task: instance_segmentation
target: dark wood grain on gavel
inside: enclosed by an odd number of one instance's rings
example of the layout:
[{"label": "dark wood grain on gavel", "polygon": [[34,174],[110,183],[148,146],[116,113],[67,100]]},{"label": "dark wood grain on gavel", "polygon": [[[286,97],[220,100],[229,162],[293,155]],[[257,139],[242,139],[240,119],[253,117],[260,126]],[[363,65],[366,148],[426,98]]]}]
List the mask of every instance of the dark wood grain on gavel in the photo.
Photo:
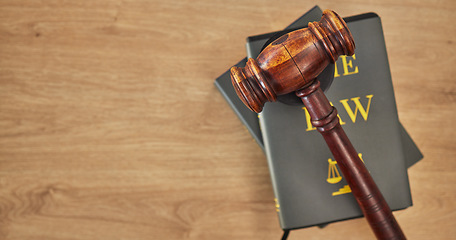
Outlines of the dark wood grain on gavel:
[{"label": "dark wood grain on gavel", "polygon": [[297,96],[301,98],[311,117],[312,123],[323,136],[340,168],[369,224],[378,239],[406,239],[384,198],[340,125],[336,110],[330,103],[320,88],[320,83],[315,79],[329,63],[334,63],[340,55],[354,55],[355,44],[352,36],[344,21],[333,11],[325,10],[322,19],[318,22],[309,23],[308,28],[295,31],[278,38],[262,51],[256,60],[250,58],[244,68],[232,67],[231,72],[232,83],[239,97],[252,111],[261,112],[265,102],[276,100],[277,96],[295,91]]}]

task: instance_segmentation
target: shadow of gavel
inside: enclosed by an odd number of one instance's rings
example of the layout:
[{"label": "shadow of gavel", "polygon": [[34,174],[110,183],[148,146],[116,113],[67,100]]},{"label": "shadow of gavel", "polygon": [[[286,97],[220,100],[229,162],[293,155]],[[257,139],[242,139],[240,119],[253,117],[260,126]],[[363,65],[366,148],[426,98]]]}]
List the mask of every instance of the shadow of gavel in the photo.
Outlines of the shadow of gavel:
[{"label": "shadow of gavel", "polygon": [[310,114],[312,123],[323,136],[339,167],[370,226],[378,239],[406,239],[383,196],[346,135],[339,122],[336,109],[331,105],[321,89],[317,76],[324,70],[327,65],[336,61],[340,55],[354,55],[355,44],[352,36],[345,22],[333,11],[325,10],[320,21],[307,24],[308,28],[297,30],[284,35],[274,41],[263,50],[256,59],[249,58],[244,68],[235,67],[231,68],[231,79],[237,94],[244,104],[257,113],[261,112],[265,103],[269,101],[276,101],[278,96],[294,92],[302,101]]}]

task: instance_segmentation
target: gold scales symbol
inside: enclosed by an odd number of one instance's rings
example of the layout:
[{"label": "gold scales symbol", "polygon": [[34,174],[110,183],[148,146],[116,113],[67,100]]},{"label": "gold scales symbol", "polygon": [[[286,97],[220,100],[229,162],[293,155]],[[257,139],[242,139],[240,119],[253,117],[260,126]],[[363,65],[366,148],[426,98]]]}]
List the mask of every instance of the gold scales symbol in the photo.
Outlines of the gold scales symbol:
[{"label": "gold scales symbol", "polygon": [[[327,182],[331,184],[335,184],[340,182],[342,179],[342,177],[339,172],[336,165],[337,163],[336,161],[332,161],[329,157],[328,162],[329,163],[328,170],[328,175]],[[340,188],[337,192],[333,192],[332,195],[333,196],[340,195],[348,193],[352,192],[351,191],[350,187],[347,185],[346,185],[342,188]]]},{"label": "gold scales symbol", "polygon": [[[339,172],[336,165],[337,163],[338,162],[331,160],[329,157],[328,161],[329,165],[328,166],[328,177],[326,181],[331,184],[334,184],[339,183],[342,179],[342,177]],[[348,193],[352,192],[351,191],[350,187],[347,185],[345,185],[337,191],[332,193],[332,196],[340,195]],[[363,161],[361,152],[358,155],[362,161]]]},{"label": "gold scales symbol", "polygon": [[332,161],[330,157],[328,160],[329,165],[328,170],[328,175],[327,182],[331,184],[335,184],[341,181],[342,179],[336,166],[337,162],[336,161]]}]

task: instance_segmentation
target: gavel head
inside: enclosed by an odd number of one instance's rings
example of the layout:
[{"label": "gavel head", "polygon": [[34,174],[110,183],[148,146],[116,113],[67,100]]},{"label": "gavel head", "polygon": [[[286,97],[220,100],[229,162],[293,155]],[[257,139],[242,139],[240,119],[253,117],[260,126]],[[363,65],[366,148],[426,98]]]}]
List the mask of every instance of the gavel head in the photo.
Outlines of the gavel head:
[{"label": "gavel head", "polygon": [[325,10],[323,13],[322,19],[318,22],[309,23],[307,28],[297,30],[284,35],[273,42],[262,51],[256,60],[250,58],[244,68],[235,67],[231,68],[231,75],[232,83],[240,99],[253,111],[258,113],[262,111],[264,103],[268,101],[275,101],[277,96],[289,93],[300,89],[310,85],[315,78],[322,72],[329,63],[334,63],[340,55],[348,55],[350,56],[354,54],[355,44],[352,36],[344,20],[340,18],[338,14],[333,11]]}]

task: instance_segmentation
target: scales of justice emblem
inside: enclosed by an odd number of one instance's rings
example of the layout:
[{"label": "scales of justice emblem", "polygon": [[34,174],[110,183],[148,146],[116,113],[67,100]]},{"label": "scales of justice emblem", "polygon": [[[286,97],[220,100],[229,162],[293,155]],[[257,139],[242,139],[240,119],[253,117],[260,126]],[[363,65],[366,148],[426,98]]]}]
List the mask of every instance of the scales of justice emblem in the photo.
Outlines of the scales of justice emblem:
[{"label": "scales of justice emblem", "polygon": [[[337,162],[329,158],[328,161],[328,177],[326,181],[331,184],[335,184],[339,183],[342,179],[342,176],[341,176],[337,167]],[[341,188],[337,191],[332,193],[332,196],[342,195],[343,194],[350,193],[351,191],[350,187],[346,184]],[[360,152],[358,155],[363,163],[364,163],[364,161]]]}]

